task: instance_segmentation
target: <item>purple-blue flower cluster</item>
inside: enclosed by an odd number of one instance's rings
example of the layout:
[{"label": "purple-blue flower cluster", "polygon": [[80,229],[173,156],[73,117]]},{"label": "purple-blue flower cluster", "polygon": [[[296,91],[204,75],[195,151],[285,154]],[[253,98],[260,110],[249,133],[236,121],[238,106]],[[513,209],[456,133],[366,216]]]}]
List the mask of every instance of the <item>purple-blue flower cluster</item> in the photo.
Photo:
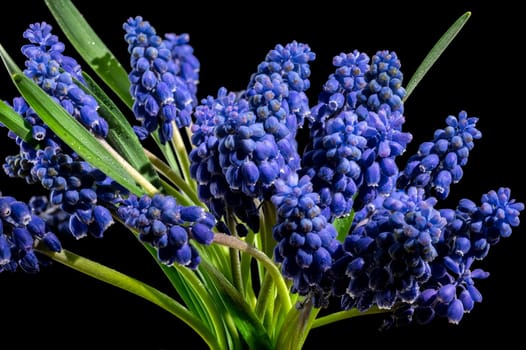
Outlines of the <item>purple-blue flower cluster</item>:
[{"label": "purple-blue flower cluster", "polygon": [[247,226],[255,232],[259,230],[259,215],[258,202],[272,195],[273,185],[282,173],[294,172],[300,167],[300,159],[297,148],[296,133],[298,128],[304,124],[305,118],[310,119],[310,111],[305,91],[310,85],[310,70],[308,62],[316,58],[308,46],[294,41],[286,46],[278,45],[266,55],[266,59],[257,67],[257,72],[252,75],[246,91],[239,94],[220,88],[216,97],[211,96],[202,100],[195,110],[191,141],[194,147],[190,152],[191,174],[198,184],[198,193],[201,200],[205,203],[218,219],[225,218],[229,211],[244,222]]},{"label": "purple-blue flower cluster", "polygon": [[179,205],[173,197],[160,194],[152,196],[145,195],[141,197],[131,195],[122,201],[118,209],[119,216],[124,222],[126,226],[138,231],[139,239],[152,245],[157,249],[159,260],[168,265],[176,263],[196,270],[200,261],[200,257],[195,247],[190,244],[190,240],[203,244],[211,244],[214,234],[212,229],[215,225],[214,216],[199,206],[191,206],[187,207]]},{"label": "purple-blue flower cluster", "polygon": [[[378,195],[387,195],[394,190],[398,169],[395,158],[403,153],[412,138],[412,134],[401,132],[405,118],[401,113],[401,100],[380,99],[374,94],[370,95],[371,86],[376,86],[380,81],[388,85],[384,89],[390,89],[401,82],[402,77],[398,69],[398,62],[394,53],[381,52],[373,57],[374,64],[369,65],[369,56],[356,50],[350,53],[334,56],[333,63],[337,70],[330,75],[319,96],[317,105],[312,108],[315,122],[310,131],[311,139],[303,154],[302,172],[312,177],[315,191],[321,194],[321,206],[329,220],[348,215],[354,209],[363,207]],[[371,101],[382,101],[381,105],[363,98],[368,93]],[[389,84],[390,76],[387,72],[391,73],[396,84]]]},{"label": "purple-blue flower cluster", "polygon": [[443,129],[436,130],[432,141],[422,143],[419,148],[417,153],[410,157],[405,168],[398,178],[398,187],[403,188],[410,186],[415,186],[424,188],[429,195],[433,195],[441,199],[445,199],[449,195],[451,185],[460,181],[463,175],[463,171],[462,167],[467,164],[469,154],[474,146],[474,140],[482,138],[482,133],[475,127],[479,118],[473,117],[469,117],[465,111],[461,111],[457,117],[451,115],[446,119],[447,127]]},{"label": "purple-blue flower cluster", "polygon": [[[27,206],[34,218],[45,222],[46,226],[58,233],[68,232],[78,239],[89,234],[96,237],[102,237],[103,233],[114,222],[110,209],[120,195],[126,192],[121,186],[83,160],[64,143],[40,118],[22,97],[15,97],[11,106],[31,128],[31,135],[25,139],[9,131],[8,136],[15,141],[19,148],[19,153],[6,157],[3,168],[8,176],[22,178],[30,185],[38,183],[49,192],[45,205],[32,199]],[[99,137],[105,137],[108,132],[108,124],[98,113],[98,105],[95,98],[85,93],[78,84],[84,84],[80,67],[74,59],[63,54],[64,44],[51,32],[52,28],[49,24],[43,22],[30,25],[23,36],[31,42],[21,48],[27,59],[24,74],[32,79],[73,117],[79,120],[86,128]]]},{"label": "purple-blue flower cluster", "polygon": [[41,264],[47,262],[46,258],[38,254],[34,249],[37,242],[41,242],[51,251],[58,252],[62,250],[61,244],[54,232],[52,232],[44,220],[32,212],[31,207],[11,196],[4,196],[0,194],[0,272],[6,271],[13,272],[20,268],[24,271],[29,272],[38,272]]},{"label": "purple-blue flower cluster", "polygon": [[[39,117],[23,98],[15,97],[11,106],[31,128],[31,134],[23,138],[9,130],[8,135],[19,147],[18,154],[6,156],[3,168],[8,176],[22,178],[30,185],[39,184],[49,193],[45,196],[32,196],[27,205],[8,196],[2,197],[5,214],[2,218],[5,222],[2,238],[2,270],[14,271],[18,265],[28,272],[36,272],[40,263],[47,261],[44,257],[33,252],[33,241],[39,239],[47,243],[51,251],[61,250],[58,237],[53,233],[71,235],[78,239],[91,235],[99,239],[114,222],[113,216],[121,206],[125,207],[132,198],[126,189],[81,158],[66,145]],[[79,65],[73,58],[63,55],[64,46],[51,31],[51,26],[43,22],[31,25],[24,35],[31,43],[23,47],[22,51],[27,57],[25,74],[32,79],[58,103],[95,135],[105,137],[108,131],[108,123],[97,114],[98,106],[94,98],[86,93],[76,83],[84,83]],[[182,224],[192,220],[197,222],[192,227],[192,235],[198,242],[209,242],[211,238],[209,229],[214,223],[210,217],[197,209],[178,207],[177,215],[184,218],[171,218],[164,224]],[[177,58],[176,66],[182,70],[188,84],[196,78],[197,64],[191,57],[191,50],[188,46],[186,36],[167,35],[169,47]],[[159,256],[169,254],[169,249],[163,247]],[[193,248],[193,262],[198,263],[198,256]],[[153,244],[152,240],[143,239]]]},{"label": "purple-blue flower cluster", "polygon": [[174,127],[180,128],[190,126],[192,109],[198,102],[195,95],[198,81],[199,62],[193,54],[193,50],[188,44],[188,35],[184,34],[179,36],[172,33],[167,34],[165,39],[158,35],[152,25],[140,16],[126,20],[123,26],[126,32],[125,37],[130,55],[130,65],[132,69],[129,74],[130,92],[134,100],[133,110],[136,118],[142,124],[135,128],[137,135],[143,139],[154,131],[158,132],[160,142],[164,144],[172,139]]},{"label": "purple-blue flower cluster", "polygon": [[[191,162],[190,173],[197,183],[197,192],[199,197],[206,205],[218,220],[226,221],[229,215],[234,215],[255,232],[259,231],[259,212],[254,199],[256,188],[260,189],[262,180],[258,182],[260,173],[272,172],[277,154],[277,148],[272,136],[268,136],[266,140],[258,139],[258,135],[265,135],[264,131],[260,130],[255,136],[252,130],[261,129],[261,123],[253,124],[253,113],[248,111],[246,102],[238,102],[238,96],[233,92],[229,92],[224,88],[220,88],[216,97],[211,96],[202,100],[195,110],[195,120],[191,127],[192,134],[191,141],[195,147],[190,151],[189,156]],[[254,159],[249,158],[242,162],[243,156],[237,163],[228,157],[230,148],[237,147],[246,155],[252,148],[252,154],[262,154]],[[235,121],[239,120],[244,115],[250,116],[252,124],[244,126],[240,135],[228,134],[228,131],[234,131],[236,127]],[[249,179],[242,177],[248,172],[253,172],[257,174],[257,179]],[[261,151],[255,148],[258,141]],[[231,173],[230,177],[226,177],[226,172]],[[220,143],[222,143],[222,156],[220,150]],[[234,140],[237,136],[238,142],[226,140]],[[279,171],[277,163],[274,167]],[[234,158],[237,152],[232,152]],[[229,184],[229,179],[234,185]],[[229,125],[233,128],[228,129]]]},{"label": "purple-blue flower cluster", "polygon": [[[305,92],[310,86],[310,69],[309,62],[315,59],[315,55],[308,45],[294,41],[284,46],[279,44],[267,54],[265,61],[259,64],[257,72],[252,75],[246,91],[246,97],[256,116],[258,122],[262,124],[266,133],[273,136],[283,163],[281,171],[296,171],[300,166],[300,157],[298,153],[296,137],[298,128],[303,126],[306,118],[310,123],[312,119],[307,96]],[[275,173],[272,179],[273,182],[279,174]]]},{"label": "purple-blue flower cluster", "polygon": [[499,242],[501,238],[509,237],[513,227],[519,226],[519,213],[524,210],[524,204],[516,201],[510,197],[511,193],[509,188],[502,187],[495,191],[490,191],[482,196],[479,205],[468,199],[461,199],[455,209],[441,209],[440,214],[447,222],[438,241],[434,245],[438,255],[430,264],[430,276],[420,285],[420,292],[413,303],[398,305],[390,321],[406,323],[408,319],[414,318],[419,323],[426,324],[438,316],[447,318],[450,323],[458,324],[465,314],[473,310],[474,304],[482,301],[482,295],[475,285],[476,280],[487,278],[489,273],[473,266],[478,261],[484,259],[487,255],[491,246]]},{"label": "purple-blue flower cluster", "polygon": [[[293,181],[287,186],[286,179],[276,183],[273,201],[279,213],[273,234],[278,243],[274,258],[283,265],[283,275],[293,280],[293,290],[303,295],[311,295],[316,305],[325,305],[324,298],[339,297],[342,309],[356,308],[363,311],[376,307],[393,311],[391,323],[411,320],[414,314],[417,322],[425,323],[437,315],[447,318],[452,323],[456,323],[482,298],[474,285],[476,278],[485,278],[488,274],[471,266],[474,262],[483,258],[491,244],[508,235],[519,222],[518,216],[525,206],[511,199],[509,189],[502,188],[483,197],[484,204],[479,208],[467,200],[461,201],[457,210],[439,209],[439,200],[447,198],[451,184],[459,181],[470,151],[481,134],[475,127],[477,119],[463,111],[446,119],[447,127],[436,131],[432,142],[422,143],[417,154],[409,158],[404,171],[400,172],[396,162],[412,139],[412,134],[401,131],[404,121],[402,75],[396,53],[381,50],[374,56],[370,65],[367,55],[354,51],[336,56],[333,61],[336,69],[324,85],[317,104],[311,109],[314,120],[298,174],[303,174],[301,186]],[[352,223],[342,242],[325,240],[331,257],[330,268],[319,274],[308,273],[311,255],[305,253],[306,235],[312,237],[316,230],[303,223],[313,218],[313,213],[327,219],[327,225],[350,214]]]},{"label": "purple-blue flower cluster", "polygon": [[[463,198],[454,209],[440,207],[451,191],[451,185],[460,181],[475,140],[483,136],[476,126],[478,119],[464,111],[446,118],[446,128],[436,130],[431,141],[423,142],[401,168],[399,161],[414,137],[402,129],[405,122],[403,75],[397,54],[388,50],[378,51],[371,57],[356,50],[333,57],[334,68],[311,107],[307,92],[310,87],[310,63],[316,57],[307,44],[295,42],[273,47],[249,78],[246,90],[235,93],[222,86],[216,95],[197,100],[199,65],[187,34],[158,36],[151,24],[138,15],[123,24],[131,64],[129,78],[134,117],[142,124],[134,128],[141,140],[155,131],[162,145],[172,140],[175,132],[187,127],[190,131],[189,172],[196,185],[196,194],[205,206],[184,206],[162,191],[152,195],[133,195],[70,150],[40,119],[23,98],[14,98],[12,107],[31,128],[31,136],[23,139],[10,131],[8,135],[19,145],[19,154],[7,157],[3,167],[8,176],[23,178],[29,184],[39,183],[49,194],[44,197],[33,197],[28,205],[8,196],[0,196],[0,271],[38,271],[40,260],[33,248],[41,241],[54,252],[62,249],[55,232],[67,232],[77,238],[91,235],[100,238],[116,218],[137,233],[139,240],[156,248],[158,260],[167,265],[178,264],[197,270],[201,258],[194,244],[211,245],[217,230],[243,238],[250,231],[271,234],[276,243],[272,254],[284,277],[291,281],[291,292],[312,299],[316,308],[336,299],[343,310],[355,308],[363,312],[375,307],[391,311],[386,324],[427,323],[438,316],[456,324],[483,299],[474,282],[489,275],[475,264],[486,257],[490,248],[517,228],[524,204],[512,198],[510,188],[502,187],[483,195],[479,204]],[[24,35],[32,43],[21,48],[27,59],[25,73],[96,136],[105,137],[109,126],[99,114],[96,100],[76,84],[85,84],[77,61],[62,54],[64,46],[51,32],[51,27],[44,22],[31,25]],[[309,127],[307,140],[299,140],[299,128]],[[271,212],[265,204],[272,204],[276,217],[269,216]]]},{"label": "purple-blue flower cluster", "polygon": [[[438,242],[447,221],[435,207],[437,200],[432,197],[425,197],[423,190],[413,187],[405,191],[397,191],[386,197],[378,197],[369,208],[370,212],[363,216],[358,213],[344,242],[343,247],[345,252],[334,265],[334,274],[338,277],[337,294],[342,296],[342,305],[346,308],[356,307],[361,310],[366,310],[375,305],[381,308],[391,308],[398,302],[412,303],[419,293],[420,283],[427,280],[431,273],[430,264],[438,255],[434,245]],[[347,277],[341,279],[341,273]]]},{"label": "purple-blue flower cluster", "polygon": [[301,295],[305,295],[312,291],[317,292],[316,287],[321,284],[325,273],[332,266],[332,256],[339,247],[339,243],[336,239],[337,233],[335,229],[322,214],[321,209],[318,205],[320,201],[320,195],[313,191],[313,186],[308,175],[300,177],[295,173],[283,175],[275,184],[275,194],[271,197],[272,203],[276,206],[277,216],[276,222],[272,232],[273,237],[278,243],[275,248],[274,255],[275,260],[280,263],[283,276],[293,281],[292,291]]},{"label": "purple-blue flower cluster", "polygon": [[44,22],[32,24],[24,33],[24,37],[32,43],[22,46],[22,52],[27,58],[24,74],[35,81],[41,88],[54,98],[75,118],[95,134],[102,137],[106,137],[108,130],[108,122],[98,114],[99,105],[94,97],[86,93],[78,84],[84,82],[80,67],[74,58],[61,54],[64,50],[64,44],[58,40],[58,36],[51,34],[52,26]]},{"label": "purple-blue flower cluster", "polygon": [[388,50],[382,50],[377,52],[372,57],[369,69],[365,75],[365,80],[368,84],[360,92],[357,97],[358,104],[366,106],[367,110],[376,111],[383,105],[387,104],[392,111],[404,112],[403,100],[407,92],[402,85],[403,81],[403,75],[400,69],[401,63],[396,53]]}]

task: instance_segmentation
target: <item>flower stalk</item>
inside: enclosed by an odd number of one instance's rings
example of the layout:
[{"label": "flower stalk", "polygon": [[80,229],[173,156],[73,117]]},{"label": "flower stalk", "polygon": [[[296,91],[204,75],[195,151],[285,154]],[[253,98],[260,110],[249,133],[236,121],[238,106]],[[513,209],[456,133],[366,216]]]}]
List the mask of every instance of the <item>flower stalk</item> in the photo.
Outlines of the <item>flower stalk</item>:
[{"label": "flower stalk", "polygon": [[124,290],[145,299],[169,312],[189,325],[192,329],[198,333],[211,349],[221,349],[222,347],[218,340],[217,336],[209,331],[207,327],[203,324],[202,320],[198,318],[186,308],[175,300],[157,289],[131,277],[108,267],[68,251],[53,252],[40,242],[35,250],[66,266],[96,279]]}]

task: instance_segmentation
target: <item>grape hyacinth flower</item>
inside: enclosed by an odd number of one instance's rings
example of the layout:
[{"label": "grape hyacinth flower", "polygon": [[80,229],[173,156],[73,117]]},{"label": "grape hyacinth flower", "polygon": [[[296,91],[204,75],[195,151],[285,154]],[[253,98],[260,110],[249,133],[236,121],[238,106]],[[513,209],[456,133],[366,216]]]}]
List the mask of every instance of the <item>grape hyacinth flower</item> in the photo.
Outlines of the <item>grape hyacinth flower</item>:
[{"label": "grape hyacinth flower", "polygon": [[[6,163],[2,166],[8,176],[24,178],[28,184],[40,183],[44,189],[49,190],[49,201],[52,206],[60,207],[58,211],[64,217],[60,221],[68,221],[67,231],[78,239],[90,234],[100,238],[103,234],[114,222],[110,210],[121,192],[127,193],[123,187],[112,180],[99,170],[92,167],[89,163],[82,160],[46,125],[22,97],[15,97],[11,106],[31,127],[31,140],[25,139],[9,130],[9,137],[16,141],[20,153],[6,157]],[[24,74],[34,81],[72,116],[78,120],[89,130],[99,137],[106,137],[108,132],[108,123],[98,113],[99,106],[94,97],[86,93],[76,82],[85,84],[80,67],[76,60],[63,54],[64,46],[52,32],[52,26],[44,22],[31,24],[23,36],[31,42],[23,46],[22,51],[27,58]],[[99,203],[104,202],[110,209]]]},{"label": "grape hyacinth flower", "polygon": [[358,216],[345,240],[343,247],[346,253],[334,264],[343,270],[334,272],[347,275],[345,282],[339,281],[338,284],[346,283],[345,290],[342,301],[346,308],[356,308],[366,310],[375,305],[381,308],[391,308],[398,302],[412,302],[418,294],[419,284],[426,281],[431,273],[430,263],[438,256],[435,246],[442,234],[446,221],[434,207],[438,201],[432,197],[426,198],[423,190],[412,187],[405,191],[397,191],[384,199],[380,197],[375,203],[374,213],[370,214],[370,218],[365,220]]},{"label": "grape hyacinth flower", "polygon": [[214,233],[211,231],[215,224],[213,216],[198,206],[188,207],[180,206],[173,197],[158,194],[151,197],[146,195],[139,198],[133,195],[123,200],[118,209],[118,214],[127,226],[137,230],[140,240],[148,243],[157,248],[159,260],[168,265],[176,263],[196,270],[200,260],[198,250],[190,244],[190,240],[207,245],[212,242]]},{"label": "grape hyacinth flower", "polygon": [[[306,43],[294,40],[272,47],[241,86],[245,89],[238,92],[221,83],[212,94],[200,90],[201,64],[186,32],[158,34],[153,25],[141,16],[128,17],[121,25],[128,71],[99,38],[70,0],[45,1],[58,25],[97,78],[91,78],[75,59],[64,54],[66,48],[47,22],[34,22],[23,34],[25,63],[23,70],[0,44],[0,57],[20,95],[0,104],[0,125],[16,150],[4,158],[3,168],[10,181],[22,180],[25,190],[13,196],[0,192],[0,274],[21,271],[34,274],[55,262],[136,295],[167,311],[190,327],[210,349],[303,349],[310,330],[357,316],[380,314],[384,329],[412,324],[427,324],[438,318],[456,325],[483,300],[478,280],[490,277],[482,263],[493,247],[519,226],[524,203],[512,197],[508,186],[482,194],[479,203],[463,197],[453,208],[448,205],[453,184],[460,181],[476,140],[483,136],[477,127],[478,118],[463,111],[447,117],[445,128],[436,130],[431,141],[421,143],[415,155],[403,158],[415,135],[405,130],[407,117],[415,118],[404,103],[413,89],[471,14],[466,13],[455,22],[405,86],[400,57],[392,50],[342,52],[332,57],[332,70],[311,101],[311,67],[317,56]],[[89,250],[79,254],[72,252],[91,237],[102,245],[116,229],[129,234],[165,280],[165,290],[120,271],[127,249],[121,236],[116,236],[115,267],[91,259]],[[245,46],[228,37],[220,43],[227,61],[246,58]],[[178,10],[170,15],[176,26],[184,24],[177,16],[190,14]],[[330,39],[335,39],[339,30],[333,30]],[[159,149],[149,150],[151,141]],[[149,337],[161,341],[172,338]]]},{"label": "grape hyacinth flower", "polygon": [[319,128],[323,127],[326,119],[332,115],[337,115],[339,111],[346,110],[355,110],[358,106],[358,97],[366,86],[367,82],[365,76],[370,69],[369,63],[370,59],[367,54],[355,50],[346,54],[342,53],[333,57],[332,65],[337,68],[328,78],[322,88],[322,90],[318,97],[318,103],[312,108],[312,112],[315,122],[311,129],[311,133],[315,133]]},{"label": "grape hyacinth flower", "polygon": [[22,51],[27,58],[24,74],[32,79],[41,86],[43,90],[56,99],[69,113],[97,135],[106,138],[108,131],[108,122],[98,114],[99,107],[95,98],[85,92],[75,81],[85,84],[80,67],[73,58],[63,55],[64,44],[59,41],[57,36],[51,34],[52,26],[45,22],[32,24],[23,34],[31,43],[23,46]]},{"label": "grape hyacinth flower", "polygon": [[319,100],[312,113],[315,119],[310,131],[311,140],[307,145],[302,157],[302,166],[301,173],[309,175],[312,179],[314,190],[320,194],[320,206],[329,220],[349,214],[353,206],[353,199],[363,178],[362,171],[359,162],[367,144],[367,139],[361,134],[367,129],[367,123],[359,120],[355,110],[356,93],[365,87],[364,74],[369,69],[368,62],[368,56],[357,51],[347,54],[341,54],[333,58],[333,65],[337,67],[334,73],[330,75],[319,96]]},{"label": "grape hyacinth flower", "polygon": [[403,80],[403,74],[400,69],[401,63],[396,53],[388,50],[381,50],[372,56],[369,69],[364,76],[367,85],[360,91],[357,97],[357,103],[364,106],[371,111],[377,111],[383,104],[387,104],[392,111],[404,112],[403,100],[406,94],[405,88],[402,86]]},{"label": "grape hyacinth flower", "polygon": [[482,136],[481,132],[475,127],[479,118],[473,117],[469,117],[466,111],[462,111],[458,114],[458,118],[452,115],[448,116],[446,120],[447,128],[437,130],[434,135],[433,141],[425,142],[420,145],[417,154],[410,157],[404,170],[401,174],[398,180],[398,186],[402,188],[410,186],[415,186],[424,188],[428,193],[436,196],[441,199],[447,198],[449,194],[451,185],[460,181],[463,175],[463,168],[467,163],[469,154],[474,146],[474,140],[480,139]]},{"label": "grape hyacinth flower", "polygon": [[292,291],[304,296],[310,292],[317,292],[326,271],[331,267],[333,253],[339,248],[339,243],[336,239],[337,232],[322,214],[319,204],[319,194],[313,191],[311,180],[306,174],[300,178],[295,174],[285,175],[275,182],[275,192],[271,199],[276,208],[278,218],[272,232],[273,237],[277,242],[274,255],[277,262],[281,264],[282,274],[293,281]]},{"label": "grape hyacinth flower", "polygon": [[[475,304],[482,301],[482,295],[475,285],[476,280],[487,278],[490,274],[482,269],[473,267],[474,263],[483,259],[487,256],[489,249],[502,239],[509,237],[513,227],[517,227],[519,223],[519,214],[524,208],[524,203],[517,202],[510,197],[511,193],[510,188],[500,188],[496,191],[490,191],[482,196],[480,206],[468,199],[461,199],[456,209],[444,209],[440,210],[442,216],[447,222],[442,235],[435,245],[439,256],[430,263],[431,274],[426,282],[422,284],[420,293],[414,302],[402,307],[407,309],[403,316],[413,318],[420,324],[427,324],[437,316],[447,318],[450,323],[458,324],[465,314],[471,312]],[[396,319],[397,313],[391,322],[407,322],[403,320]]]},{"label": "grape hyacinth flower", "polygon": [[25,272],[34,273],[40,270],[40,265],[50,261],[33,250],[34,245],[37,241],[41,241],[47,248],[54,252],[59,252],[62,248],[61,244],[58,238],[54,233],[50,231],[45,221],[36,215],[32,214],[30,207],[25,203],[17,200],[13,197],[0,195],[0,272],[7,271],[13,272],[20,268]]},{"label": "grape hyacinth flower", "polygon": [[31,171],[33,178],[41,183],[42,187],[50,191],[49,197],[52,204],[59,205],[62,210],[70,214],[69,221],[69,231],[78,239],[82,238],[89,234],[99,238],[114,222],[110,211],[123,193],[128,192],[100,171],[84,161],[76,159],[64,153],[58,148],[47,147],[46,149],[37,151],[37,156]]},{"label": "grape hyacinth flower", "polygon": [[197,79],[198,62],[190,49],[184,47],[188,41],[186,36],[180,37],[168,34],[166,40],[157,35],[155,30],[151,24],[140,16],[129,19],[123,26],[126,32],[125,37],[130,55],[130,65],[132,69],[129,75],[131,94],[134,100],[133,108],[136,119],[142,123],[136,131],[140,138],[157,130],[160,142],[164,144],[172,139],[174,124],[178,128],[189,126],[191,121],[192,108],[196,103],[195,94]]},{"label": "grape hyacinth flower", "polygon": [[178,35],[174,33],[165,33],[165,42],[166,46],[171,52],[173,63],[173,71],[185,82],[190,94],[191,94],[194,106],[197,102],[197,86],[199,82],[199,78],[200,62],[194,54],[194,50],[190,43],[190,39],[189,34],[185,33]]},{"label": "grape hyacinth flower", "polygon": [[273,136],[278,146],[279,154],[287,168],[281,171],[296,171],[300,166],[300,158],[297,151],[297,143],[296,138],[297,130],[303,126],[305,121],[312,122],[308,98],[305,92],[310,86],[309,77],[311,73],[309,62],[315,59],[315,53],[311,51],[308,45],[294,41],[284,46],[279,44],[272,50],[267,53],[265,61],[259,64],[256,73],[252,74],[246,93],[251,110],[255,113],[257,122],[262,123],[265,131]]},{"label": "grape hyacinth flower", "polygon": [[[29,107],[22,97],[14,98],[12,108],[31,125],[32,130],[38,129],[42,131],[41,135],[37,137],[32,132],[32,141],[26,141],[19,136],[8,134],[19,145],[19,152],[14,155],[7,156],[3,168],[7,176],[24,178],[28,185],[39,183],[49,192],[48,196],[50,205],[58,207],[55,215],[62,215],[61,222],[68,221],[67,230],[61,224],[61,231],[66,231],[78,239],[90,235],[101,238],[103,234],[114,222],[110,211],[121,196],[128,192],[123,187],[82,159],[58,138],[52,131],[45,128],[43,123],[32,108]],[[52,217],[47,218],[52,221]]]},{"label": "grape hyacinth flower", "polygon": [[[218,220],[226,221],[228,215],[233,214],[255,232],[259,231],[259,222],[260,218],[254,197],[260,195],[255,191],[251,191],[253,184],[245,182],[245,186],[238,186],[234,187],[229,184],[224,172],[230,168],[223,167],[219,158],[223,159],[223,165],[228,163],[227,149],[223,149],[223,157],[219,151],[220,137],[216,132],[217,128],[223,125],[229,114],[239,113],[239,108],[246,112],[246,104],[239,106],[238,97],[234,92],[229,92],[224,88],[220,88],[216,98],[211,96],[202,100],[195,110],[195,121],[191,127],[192,133],[191,142],[195,147],[189,152],[190,166],[190,174],[197,182],[197,189],[198,195]],[[276,162],[266,148],[260,146],[268,155],[256,158],[264,173],[265,164],[271,164]],[[236,164],[231,164],[231,172],[236,172]],[[253,141],[251,136],[240,143]],[[276,175],[270,176],[274,179],[277,175],[278,167],[276,163]],[[272,172],[272,167],[266,166]],[[226,213],[228,207],[231,213]],[[274,144],[269,141],[271,146]]]},{"label": "grape hyacinth flower", "polygon": [[[412,138],[411,133],[401,132],[405,118],[398,109],[393,111],[390,104],[385,103],[369,110],[363,105],[359,105],[359,98],[366,87],[367,76],[372,77],[378,70],[378,64],[369,67],[369,57],[356,50],[347,54],[341,54],[334,57],[333,64],[337,67],[334,73],[330,75],[319,98],[319,103],[313,108],[316,121],[311,130],[311,140],[303,156],[303,171],[312,176],[315,189],[322,197],[322,207],[331,221],[336,218],[348,215],[353,209],[357,211],[373,200],[378,195],[388,195],[394,190],[399,171],[395,161],[396,157],[401,155]],[[392,52],[392,58],[397,56]]]}]

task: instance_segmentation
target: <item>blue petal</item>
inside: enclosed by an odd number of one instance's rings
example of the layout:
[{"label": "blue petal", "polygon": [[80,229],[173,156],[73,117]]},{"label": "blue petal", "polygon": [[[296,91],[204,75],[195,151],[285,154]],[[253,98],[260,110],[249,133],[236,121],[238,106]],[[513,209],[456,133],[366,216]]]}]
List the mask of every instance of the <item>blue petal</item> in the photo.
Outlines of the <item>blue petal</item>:
[{"label": "blue petal", "polygon": [[212,243],[214,236],[214,234],[208,226],[200,223],[195,223],[195,224],[191,226],[191,233],[193,238],[199,243],[208,245]]},{"label": "blue petal", "polygon": [[176,250],[175,255],[175,261],[182,265],[186,265],[191,262],[193,253],[191,248],[190,245],[186,244],[180,248]]},{"label": "blue petal", "polygon": [[203,208],[198,206],[190,206],[188,207],[182,207],[180,211],[181,218],[183,221],[190,222],[195,222],[199,220],[203,215]]},{"label": "blue petal", "polygon": [[448,321],[453,324],[458,324],[462,318],[464,314],[464,308],[462,302],[458,299],[455,298],[450,304],[448,307],[447,312]]},{"label": "blue petal", "polygon": [[70,232],[74,235],[75,238],[79,239],[84,237],[87,236],[88,232],[88,226],[84,222],[80,221],[76,215],[71,215],[69,221],[69,228]]},{"label": "blue petal", "polygon": [[11,261],[11,245],[4,234],[0,234],[0,269],[5,265]]},{"label": "blue petal", "polygon": [[59,252],[63,249],[62,248],[60,241],[56,235],[55,234],[51,232],[47,232],[42,239],[42,240],[49,249],[54,252]]},{"label": "blue petal", "polygon": [[34,240],[33,239],[30,233],[24,228],[17,227],[13,229],[12,236],[15,245],[18,249],[26,251],[30,251],[32,248]]},{"label": "blue petal", "polygon": [[456,299],[456,286],[452,284],[447,284],[439,288],[437,295],[437,298],[441,301],[446,304],[448,304],[454,299]]},{"label": "blue petal", "polygon": [[178,248],[184,245],[188,242],[188,236],[187,232],[183,227],[176,225],[173,226],[169,228],[168,234],[169,240],[169,244]]},{"label": "blue petal", "polygon": [[16,223],[20,225],[25,226],[29,223],[31,219],[31,215],[30,211],[28,207],[25,203],[17,201],[15,201],[10,204],[10,213],[11,217]]}]

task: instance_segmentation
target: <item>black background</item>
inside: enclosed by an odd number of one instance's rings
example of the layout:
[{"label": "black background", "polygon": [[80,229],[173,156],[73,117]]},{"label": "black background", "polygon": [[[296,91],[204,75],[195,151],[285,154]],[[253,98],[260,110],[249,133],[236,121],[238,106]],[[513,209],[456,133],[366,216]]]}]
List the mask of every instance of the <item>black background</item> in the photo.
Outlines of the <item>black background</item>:
[{"label": "black background", "polygon": [[[451,207],[463,196],[478,201],[481,194],[501,186],[511,187],[513,198],[525,202],[526,196],[522,169],[524,157],[524,82],[523,55],[518,52],[523,41],[523,26],[518,20],[518,10],[502,0],[492,6],[476,1],[427,1],[417,2],[345,1],[340,5],[330,2],[252,2],[236,6],[225,3],[211,5],[197,1],[182,2],[149,0],[132,6],[108,1],[75,1],[78,7],[100,36],[128,69],[128,60],[122,25],[129,17],[140,15],[151,22],[158,32],[189,33],[195,52],[201,63],[199,97],[214,94],[221,85],[231,90],[243,90],[256,66],[273,46],[296,40],[308,44],[318,57],[312,64],[310,98],[314,100],[322,84],[333,69],[331,63],[333,55],[357,49],[372,55],[379,49],[395,50],[401,60],[406,83],[428,51],[450,24],[466,11],[473,11],[466,26],[410,97],[405,106],[406,128],[414,137],[407,153],[412,154],[420,142],[430,139],[434,130],[443,127],[445,116],[464,110],[480,119],[478,126],[483,134],[470,156],[462,181],[453,187],[451,196],[443,205]],[[142,349],[180,349],[187,340],[191,349],[206,349],[191,329],[164,311],[135,296],[54,263],[36,275],[0,273],[0,337],[7,348],[27,348],[44,343],[51,348]],[[477,284],[485,299],[457,325],[450,325],[441,318],[426,326],[413,326],[381,333],[377,331],[381,319],[373,317],[350,320],[312,331],[304,349],[314,349],[336,343],[346,348],[383,345],[412,348],[431,346],[455,348],[495,341],[503,348],[522,347],[525,309],[522,291],[524,267],[525,228],[519,226],[510,238],[499,243],[479,265],[491,273],[489,278]],[[89,238],[77,242],[63,238],[63,244],[74,250],[168,291],[161,274],[142,247],[124,230],[115,225],[101,241]],[[78,58],[53,20],[43,1],[12,1],[0,28],[0,42],[22,66],[21,45],[26,43],[21,34],[30,23],[44,21],[51,23],[66,46],[66,54]],[[24,198],[38,190],[2,175],[0,188],[3,194]],[[0,66],[0,98],[8,100],[17,95],[5,70]],[[5,136],[1,146],[2,158],[16,149]]]}]

